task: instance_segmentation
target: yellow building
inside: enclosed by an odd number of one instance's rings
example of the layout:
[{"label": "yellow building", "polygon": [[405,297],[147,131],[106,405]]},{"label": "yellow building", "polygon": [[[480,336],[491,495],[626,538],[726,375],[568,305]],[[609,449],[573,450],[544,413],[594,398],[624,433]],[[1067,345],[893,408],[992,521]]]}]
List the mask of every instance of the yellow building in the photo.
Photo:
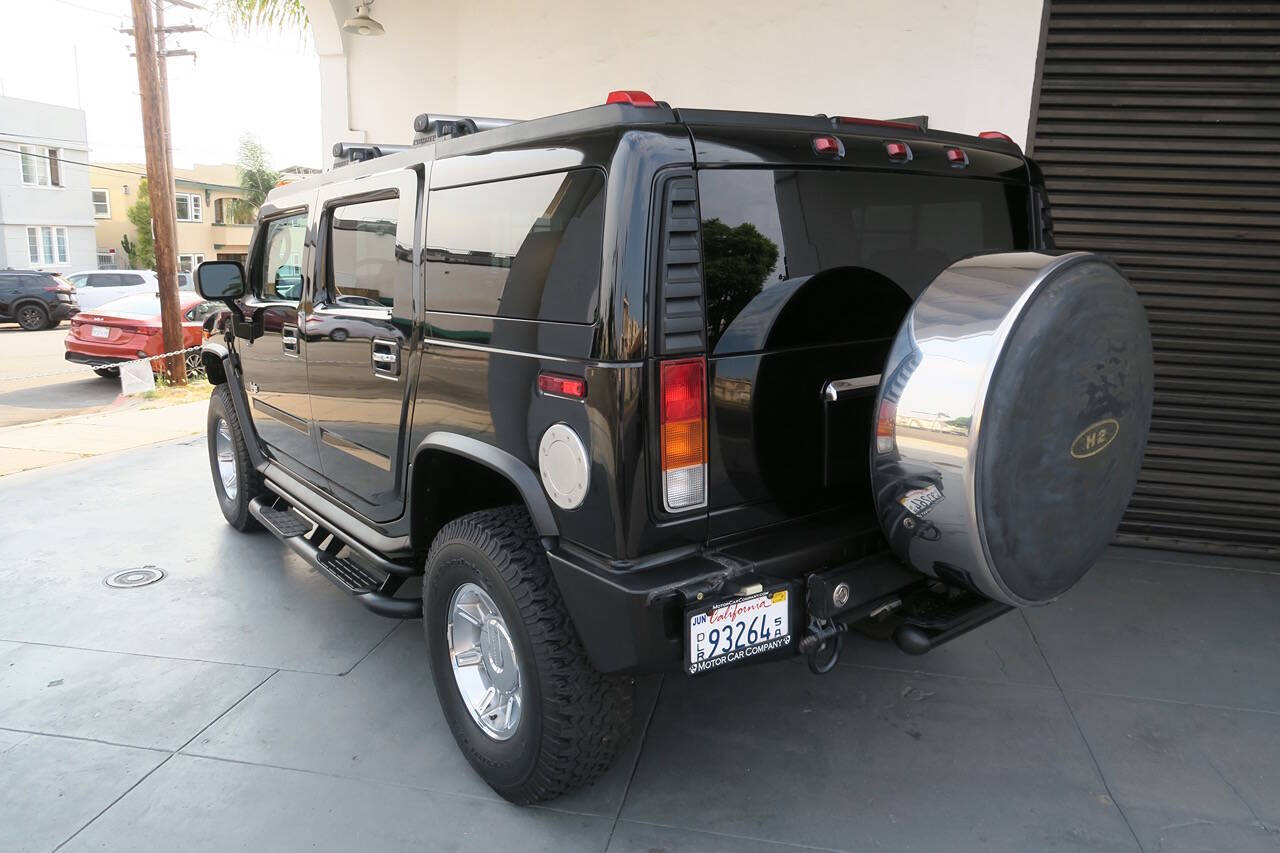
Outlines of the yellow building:
[{"label": "yellow building", "polygon": [[[190,169],[174,168],[179,270],[190,272],[200,261],[220,259],[245,261],[252,232],[252,217],[238,220],[236,206],[229,201],[243,197],[235,165],[197,165]],[[132,163],[100,163],[90,167],[99,268],[126,268],[130,265],[122,246],[122,236],[136,240],[136,229],[128,219],[127,211],[137,201],[139,184],[146,170],[144,165]]]}]

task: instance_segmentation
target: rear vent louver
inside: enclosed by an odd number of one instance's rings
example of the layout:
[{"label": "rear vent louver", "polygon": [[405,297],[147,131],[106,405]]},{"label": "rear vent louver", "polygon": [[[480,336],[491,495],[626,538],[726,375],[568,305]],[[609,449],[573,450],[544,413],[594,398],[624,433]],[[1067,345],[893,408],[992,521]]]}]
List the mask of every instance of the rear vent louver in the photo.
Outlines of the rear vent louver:
[{"label": "rear vent louver", "polygon": [[702,275],[702,258],[699,234],[699,216],[695,178],[691,173],[668,178],[663,187],[662,217],[658,237],[658,271],[660,292],[657,301],[657,347],[661,354],[700,352],[704,349],[705,333]]},{"label": "rear vent louver", "polygon": [[1033,196],[1037,221],[1037,237],[1039,241],[1037,248],[1049,250],[1055,249],[1052,217],[1049,200],[1046,192],[1043,187],[1036,186],[1033,190]]}]

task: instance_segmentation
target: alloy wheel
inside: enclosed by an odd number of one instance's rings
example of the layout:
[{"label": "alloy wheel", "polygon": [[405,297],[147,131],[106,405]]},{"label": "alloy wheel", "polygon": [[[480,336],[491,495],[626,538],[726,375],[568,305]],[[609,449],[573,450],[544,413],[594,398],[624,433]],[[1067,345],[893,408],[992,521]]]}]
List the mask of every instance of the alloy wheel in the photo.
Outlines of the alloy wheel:
[{"label": "alloy wheel", "polygon": [[473,583],[464,583],[454,593],[448,606],[447,641],[453,675],[464,703],[472,718],[486,735],[494,740],[505,741],[514,735],[520,722],[522,705],[520,668],[507,624],[494,601],[481,587]]},{"label": "alloy wheel", "polygon": [[216,425],[216,438],[215,447],[219,477],[227,498],[232,501],[236,500],[238,492],[238,479],[235,460],[234,445],[228,424],[225,419],[219,418]]}]

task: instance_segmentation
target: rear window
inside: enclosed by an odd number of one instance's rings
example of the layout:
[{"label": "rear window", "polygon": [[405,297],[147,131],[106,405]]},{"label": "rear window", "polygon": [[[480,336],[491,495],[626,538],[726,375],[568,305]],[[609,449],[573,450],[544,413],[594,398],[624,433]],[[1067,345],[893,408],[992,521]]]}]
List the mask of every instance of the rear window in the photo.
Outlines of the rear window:
[{"label": "rear window", "polygon": [[430,310],[523,319],[579,323],[593,323],[598,305],[603,229],[604,175],[594,169],[544,175],[432,191],[428,211],[427,242],[427,306]]},{"label": "rear window", "polygon": [[132,314],[144,316],[154,316],[160,313],[160,302],[157,295],[149,294],[137,294],[119,298],[106,303],[99,308],[95,309],[95,313],[113,313]]},{"label": "rear window", "polygon": [[811,299],[807,322],[793,324],[796,340],[767,340],[770,347],[853,338],[847,310],[859,308],[859,296],[873,308],[892,290],[894,301],[914,300],[939,273],[955,261],[974,254],[1028,249],[1028,188],[996,181],[915,175],[807,170],[700,170],[699,181],[709,346],[716,352],[762,349],[761,317],[776,317],[780,305],[797,302],[800,291],[819,289],[823,298]]}]

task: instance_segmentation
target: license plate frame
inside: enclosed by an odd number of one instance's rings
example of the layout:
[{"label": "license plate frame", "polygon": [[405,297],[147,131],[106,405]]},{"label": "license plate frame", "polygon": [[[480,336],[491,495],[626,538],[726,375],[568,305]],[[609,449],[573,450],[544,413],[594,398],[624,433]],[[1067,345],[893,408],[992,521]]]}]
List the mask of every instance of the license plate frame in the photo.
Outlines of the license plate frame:
[{"label": "license plate frame", "polygon": [[105,326],[97,325],[91,325],[90,332],[91,337],[98,339],[105,339],[110,337],[110,328]]},{"label": "license plate frame", "polygon": [[[777,584],[751,595],[724,599],[685,610],[685,635],[684,668],[689,675],[698,675],[746,662],[762,655],[789,648],[792,644],[792,590],[788,584]],[[719,631],[729,630],[731,638],[727,646]],[[711,631],[716,631],[715,642],[710,642]],[[753,643],[749,640],[753,635],[757,638]]]}]

